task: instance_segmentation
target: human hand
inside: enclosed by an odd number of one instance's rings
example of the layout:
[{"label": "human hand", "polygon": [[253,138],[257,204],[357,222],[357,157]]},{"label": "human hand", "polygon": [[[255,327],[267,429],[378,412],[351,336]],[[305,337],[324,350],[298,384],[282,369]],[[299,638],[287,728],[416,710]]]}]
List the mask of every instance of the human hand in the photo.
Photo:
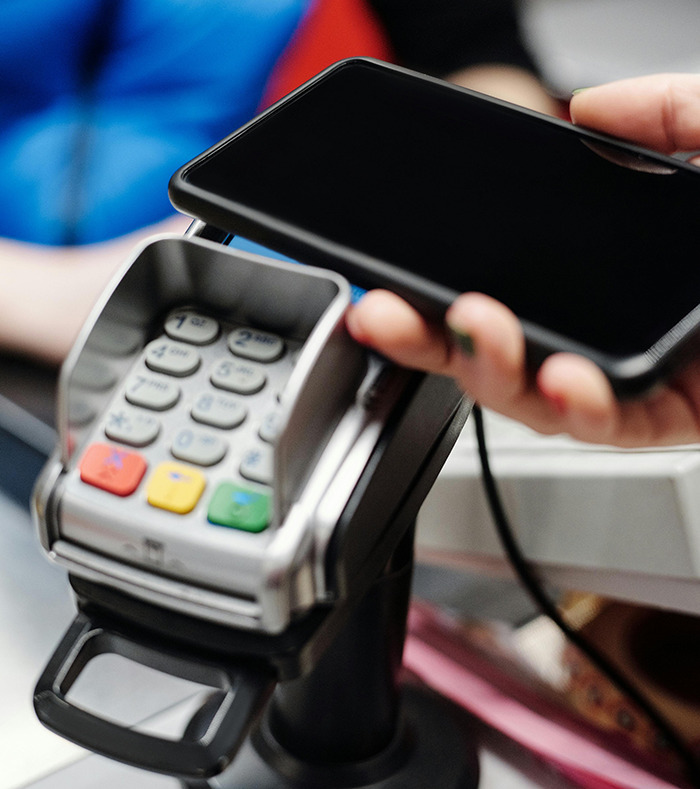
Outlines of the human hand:
[{"label": "human hand", "polygon": [[[517,317],[503,305],[482,294],[462,294],[448,310],[444,327],[430,324],[402,300],[383,290],[368,293],[348,314],[348,328],[355,338],[404,365],[454,377],[464,391],[482,405],[518,420],[545,434],[566,432],[578,440],[628,447],[659,446],[700,441],[700,360],[690,364],[672,380],[641,399],[617,401],[603,372],[591,361],[575,354],[559,353],[548,357],[533,377],[525,366],[525,341]],[[575,95],[570,106],[573,121],[668,153],[700,149],[700,75],[656,75],[590,88]]]}]

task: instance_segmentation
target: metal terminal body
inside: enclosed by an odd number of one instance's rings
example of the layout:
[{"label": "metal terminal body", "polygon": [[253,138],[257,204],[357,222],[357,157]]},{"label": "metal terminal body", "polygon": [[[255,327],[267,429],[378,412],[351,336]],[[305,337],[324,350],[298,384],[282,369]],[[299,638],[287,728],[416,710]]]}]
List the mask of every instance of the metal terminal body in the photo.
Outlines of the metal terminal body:
[{"label": "metal terminal body", "polygon": [[[328,581],[324,553],[332,526],[361,476],[407,379],[407,373],[373,357],[351,340],[342,323],[351,296],[348,283],[336,274],[239,251],[197,237],[163,236],[147,241],[117,275],[93,313],[64,366],[59,380],[59,449],[46,468],[35,491],[34,506],[44,548],[74,575],[188,614],[228,625],[273,633],[282,631],[293,618],[337,594]],[[226,528],[211,523],[210,494],[225,481],[269,496],[270,520],[261,531]],[[146,470],[128,496],[85,482],[85,456],[97,444],[112,448],[112,465],[143,456]],[[164,480],[187,473],[206,492],[192,505],[154,506],[154,476],[165,463]],[[383,382],[381,399],[368,396],[379,379]],[[263,386],[244,387],[255,375],[265,382]],[[205,406],[214,412],[208,425],[201,412]],[[236,357],[234,343],[245,343],[245,351]],[[234,414],[229,428],[222,413]]]},{"label": "metal terminal body", "polygon": [[[64,365],[59,382],[59,445],[36,485],[33,506],[44,548],[69,571],[79,613],[39,679],[34,696],[35,713],[48,728],[91,750],[138,767],[179,777],[188,788],[249,786],[248,767],[271,788],[287,784],[288,773],[303,785],[399,786],[423,785],[444,740],[422,723],[433,707],[400,702],[398,678],[412,566],[413,528],[418,511],[465,422],[470,408],[452,380],[399,368],[354,343],[343,323],[351,298],[351,286],[337,274],[230,249],[220,232],[195,223],[187,236],[159,236],[141,246],[108,287]],[[179,740],[124,727],[71,701],[70,690],[91,659],[112,653],[165,673],[203,683],[214,689]],[[471,754],[438,778],[448,788],[473,789],[477,773]],[[456,747],[462,748],[462,729],[448,728]],[[324,719],[321,738],[311,724]],[[328,694],[340,669],[342,682]]]}]

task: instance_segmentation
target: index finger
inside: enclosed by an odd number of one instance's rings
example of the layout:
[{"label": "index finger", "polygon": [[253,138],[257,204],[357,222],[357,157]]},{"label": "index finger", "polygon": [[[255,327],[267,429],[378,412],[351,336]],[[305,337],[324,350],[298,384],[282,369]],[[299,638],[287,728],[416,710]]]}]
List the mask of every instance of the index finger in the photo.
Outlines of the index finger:
[{"label": "index finger", "polygon": [[572,119],[579,125],[590,127],[665,153],[697,150],[700,146],[700,74],[659,74],[622,80],[590,88],[577,93],[571,100],[570,111]]}]

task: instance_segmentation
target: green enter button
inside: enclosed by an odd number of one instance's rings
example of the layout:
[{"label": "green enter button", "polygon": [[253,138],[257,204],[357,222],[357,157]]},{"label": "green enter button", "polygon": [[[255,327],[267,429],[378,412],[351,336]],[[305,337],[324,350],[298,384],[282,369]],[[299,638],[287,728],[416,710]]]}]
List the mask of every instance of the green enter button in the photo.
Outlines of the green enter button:
[{"label": "green enter button", "polygon": [[208,519],[212,524],[253,532],[262,532],[270,523],[270,496],[266,493],[230,482],[219,483],[210,502],[208,512]]}]

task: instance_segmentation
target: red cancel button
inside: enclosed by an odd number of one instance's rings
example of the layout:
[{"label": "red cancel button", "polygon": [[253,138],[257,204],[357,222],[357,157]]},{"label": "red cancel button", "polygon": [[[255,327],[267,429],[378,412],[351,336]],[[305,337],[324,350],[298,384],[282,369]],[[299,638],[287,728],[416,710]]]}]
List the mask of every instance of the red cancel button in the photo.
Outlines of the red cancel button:
[{"label": "red cancel button", "polygon": [[111,445],[98,443],[90,446],[87,450],[80,463],[80,475],[83,482],[120,496],[128,496],[135,491],[144,475],[148,465],[145,460],[140,454]]}]

